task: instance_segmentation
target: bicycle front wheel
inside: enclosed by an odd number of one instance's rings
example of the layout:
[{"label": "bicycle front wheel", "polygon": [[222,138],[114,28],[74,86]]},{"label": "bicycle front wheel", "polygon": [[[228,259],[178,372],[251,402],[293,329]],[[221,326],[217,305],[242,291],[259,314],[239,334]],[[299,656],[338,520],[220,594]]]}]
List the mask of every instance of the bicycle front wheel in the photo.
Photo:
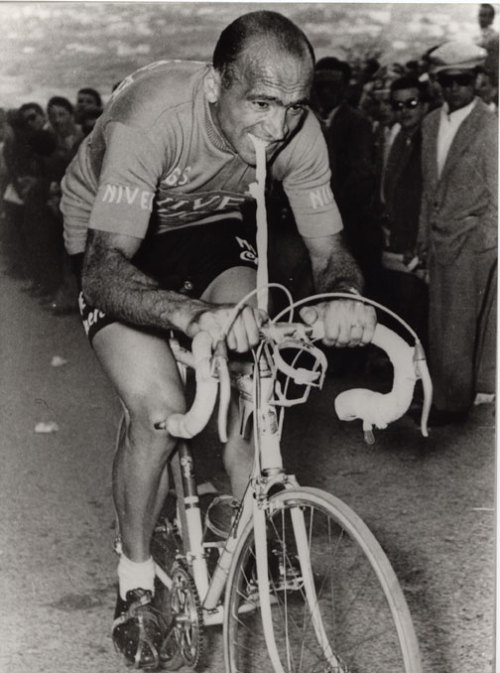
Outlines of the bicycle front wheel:
[{"label": "bicycle front wheel", "polygon": [[[283,491],[271,497],[266,512],[267,561],[271,610],[261,610],[256,567],[254,532],[252,521],[246,528],[239,542],[228,579],[225,606],[224,643],[227,672],[236,673],[421,673],[419,650],[408,607],[395,574],[382,548],[362,520],[338,498],[314,488],[298,488]],[[273,665],[268,649],[270,635],[276,646]]]}]

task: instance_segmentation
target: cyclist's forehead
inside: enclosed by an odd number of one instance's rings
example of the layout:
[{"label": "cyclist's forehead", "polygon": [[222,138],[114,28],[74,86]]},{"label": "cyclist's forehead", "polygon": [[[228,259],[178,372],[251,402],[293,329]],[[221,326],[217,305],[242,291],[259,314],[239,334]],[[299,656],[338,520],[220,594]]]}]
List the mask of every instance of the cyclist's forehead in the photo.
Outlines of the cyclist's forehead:
[{"label": "cyclist's forehead", "polygon": [[240,84],[242,92],[248,97],[256,97],[260,95],[275,97],[287,103],[304,99],[309,95],[313,74],[312,65],[307,57],[303,58],[281,51],[270,48],[258,50],[254,47],[246,49],[235,65],[235,74]]}]

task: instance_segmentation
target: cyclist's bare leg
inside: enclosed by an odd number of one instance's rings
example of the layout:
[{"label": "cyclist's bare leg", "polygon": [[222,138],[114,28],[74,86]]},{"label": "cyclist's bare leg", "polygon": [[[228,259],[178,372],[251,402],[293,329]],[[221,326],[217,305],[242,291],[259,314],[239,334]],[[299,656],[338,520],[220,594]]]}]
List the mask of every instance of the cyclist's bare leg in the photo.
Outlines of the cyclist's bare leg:
[{"label": "cyclist's bare leg", "polygon": [[[243,496],[251,473],[253,461],[253,443],[240,436],[236,400],[233,399],[230,410],[230,416],[228,426],[228,441],[224,449],[223,461],[230,480],[232,493],[239,501]],[[246,267],[233,267],[225,271],[212,281],[201,298],[216,303],[236,303],[256,287],[256,273],[253,269]],[[254,296],[248,303],[256,306],[256,300]]]},{"label": "cyclist's bare leg", "polygon": [[177,442],[164,430],[156,429],[155,424],[165,420],[171,413],[183,411],[185,406],[183,389],[175,362],[168,345],[163,338],[114,322],[96,333],[93,343],[96,354],[128,412],[128,426],[117,449],[113,469],[113,492],[122,541],[123,552],[131,561],[142,562],[150,558],[150,540],[160,510],[168,490],[168,479],[166,473],[166,463]]}]

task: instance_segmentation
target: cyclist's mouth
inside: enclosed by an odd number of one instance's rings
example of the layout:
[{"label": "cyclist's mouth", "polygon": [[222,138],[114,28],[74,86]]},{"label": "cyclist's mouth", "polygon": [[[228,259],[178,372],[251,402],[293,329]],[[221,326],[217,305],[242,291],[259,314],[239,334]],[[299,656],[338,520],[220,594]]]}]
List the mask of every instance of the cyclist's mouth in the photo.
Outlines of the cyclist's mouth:
[{"label": "cyclist's mouth", "polygon": [[267,162],[273,159],[273,157],[277,154],[284,144],[284,141],[271,140],[267,140],[259,136],[249,133],[247,135],[251,151],[253,155],[254,159],[252,163],[253,164],[257,158],[257,152],[252,137],[257,141],[263,145],[266,161]]},{"label": "cyclist's mouth", "polygon": [[267,157],[269,157],[273,155],[279,148],[282,144],[282,142],[274,141],[267,141],[263,139],[259,139],[265,144],[265,153]]}]

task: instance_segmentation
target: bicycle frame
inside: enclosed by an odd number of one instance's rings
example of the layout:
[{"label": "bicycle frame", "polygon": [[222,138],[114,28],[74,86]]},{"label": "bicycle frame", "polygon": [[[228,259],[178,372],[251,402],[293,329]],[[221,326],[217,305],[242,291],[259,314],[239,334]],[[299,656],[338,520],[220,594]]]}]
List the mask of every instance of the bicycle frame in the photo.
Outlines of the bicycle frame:
[{"label": "bicycle frame", "polygon": [[[284,472],[280,445],[285,407],[305,402],[312,388],[322,386],[327,368],[326,356],[314,345],[314,339],[322,337],[300,323],[278,323],[277,318],[264,330],[262,340],[253,352],[254,360],[245,371],[227,369],[227,357],[217,347],[212,357],[212,346],[203,332],[193,339],[192,353],[185,350],[172,338],[170,344],[185,384],[189,367],[195,368],[197,391],[191,409],[184,415],[174,415],[165,421],[165,427],[174,436],[189,438],[201,431],[213,413],[218,387],[221,400],[219,410],[219,434],[224,442],[227,433],[221,422],[229,402],[229,385],[238,392],[240,408],[240,434],[245,435],[251,417],[253,424],[254,452],[253,470],[229,534],[223,542],[205,542],[192,455],[188,443],[181,438],[170,465],[177,499],[177,521],[181,531],[182,551],[178,550],[176,558],[187,565],[196,590],[204,626],[219,625],[230,617],[259,609],[266,650],[275,673],[285,673],[278,648],[273,620],[272,584],[276,585],[270,569],[268,552],[277,555],[275,546],[268,550],[267,519],[280,510],[283,493],[303,493],[293,475]],[[382,428],[404,413],[411,400],[416,379],[423,378],[426,371],[425,357],[417,339],[413,349],[397,335],[378,325],[373,342],[385,350],[394,366],[394,390],[385,395],[364,389],[345,391],[338,396],[335,407],[339,416],[345,420],[362,419],[365,437],[369,442],[372,426]],[[308,527],[301,506],[290,506],[290,521],[297,552],[300,588],[310,616],[310,624],[323,659],[331,669],[341,672],[348,670],[332,649],[322,616],[309,553]],[[245,598],[234,613],[223,614],[234,586],[234,576],[244,543],[252,529],[258,600]],[[169,590],[174,582],[162,566],[155,562],[157,577]],[[219,554],[215,568],[210,574],[206,551],[217,546]],[[305,388],[303,393],[294,398],[289,397],[289,381]],[[285,360],[281,351],[290,348],[298,350],[289,365]],[[305,368],[299,367],[298,360],[304,352],[314,361]],[[281,589],[287,591],[294,586],[286,578]],[[426,436],[426,418],[422,415],[421,431]],[[283,386],[278,376],[279,371],[287,378]],[[273,489],[280,490],[273,505]],[[394,405],[394,397],[404,401]],[[360,399],[365,404],[360,412]]]},{"label": "bicycle frame", "polygon": [[[259,513],[267,499],[269,489],[277,483],[285,487],[298,485],[295,478],[284,473],[280,447],[281,428],[275,404],[271,402],[273,394],[273,373],[269,361],[269,354],[261,349],[254,371],[254,387],[257,398],[248,399],[248,394],[240,395],[241,413],[241,430],[243,434],[251,413],[254,417],[255,457],[253,473],[240,507],[237,518],[223,548],[211,579],[209,578],[204,548],[202,523],[191,452],[187,443],[181,440],[171,462],[171,468],[177,499],[177,512],[184,537],[183,541],[185,557],[192,571],[193,578],[203,607],[205,625],[220,624],[223,617],[221,601],[235,548],[239,537],[251,519],[259,520]],[[188,355],[180,351],[178,345],[174,345],[182,378],[186,381]],[[171,588],[171,579],[162,567],[156,564],[157,576],[166,587]],[[258,558],[266,559],[266,549],[261,549],[257,552]],[[237,378],[232,377],[234,386],[241,392]],[[262,571],[261,565],[257,572],[260,578]],[[261,603],[270,598],[268,593]]]}]

